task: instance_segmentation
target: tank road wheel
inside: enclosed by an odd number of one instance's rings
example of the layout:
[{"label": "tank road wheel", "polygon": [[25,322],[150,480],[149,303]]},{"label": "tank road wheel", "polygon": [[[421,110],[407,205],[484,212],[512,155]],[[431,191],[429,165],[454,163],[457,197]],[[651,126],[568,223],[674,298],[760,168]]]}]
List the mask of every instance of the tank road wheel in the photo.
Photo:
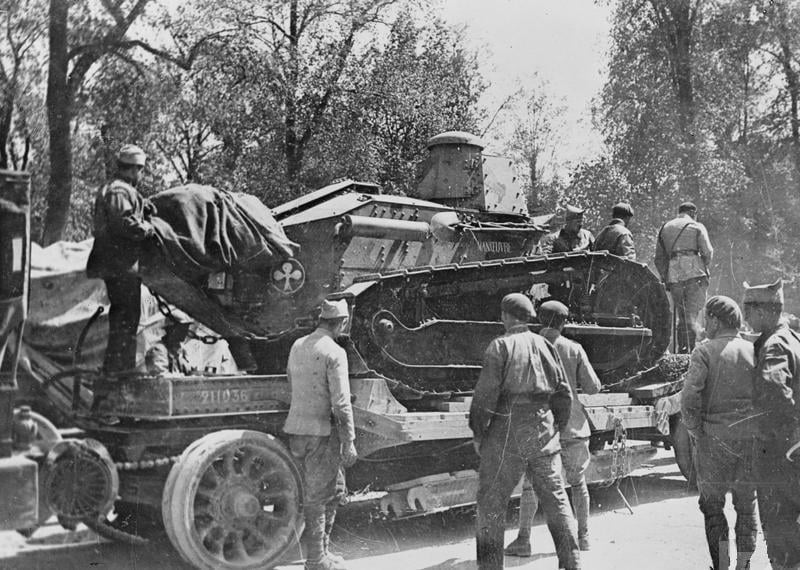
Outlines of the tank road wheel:
[{"label": "tank road wheel", "polygon": [[675,414],[670,419],[670,430],[671,438],[677,465],[681,473],[686,479],[689,484],[690,488],[695,489],[697,485],[697,475],[694,463],[694,444],[685,425],[682,421],[680,414]]},{"label": "tank road wheel", "polygon": [[272,436],[260,432],[245,430],[224,430],[207,435],[189,446],[170,470],[162,496],[162,515],[165,528],[171,542],[183,559],[199,569],[243,569],[271,567],[296,542],[302,530],[302,479],[299,471],[285,447]]}]

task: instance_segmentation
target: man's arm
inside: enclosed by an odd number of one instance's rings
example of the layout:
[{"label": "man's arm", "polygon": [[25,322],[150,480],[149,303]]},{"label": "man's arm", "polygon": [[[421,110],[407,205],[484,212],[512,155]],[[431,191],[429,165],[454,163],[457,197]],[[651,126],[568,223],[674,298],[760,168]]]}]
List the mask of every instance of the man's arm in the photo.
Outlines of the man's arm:
[{"label": "man's arm", "polygon": [[756,372],[753,401],[757,410],[764,413],[760,420],[762,426],[768,433],[777,434],[791,433],[796,426],[797,421],[794,417],[795,402],[791,384],[793,378],[792,361],[788,346],[781,342],[777,342],[773,340],[764,346],[763,363]]},{"label": "man's arm", "polygon": [[578,344],[579,354],[577,368],[577,376],[578,384],[586,395],[590,395],[598,393],[601,388],[601,383],[592,366],[584,349]]},{"label": "man's arm", "polygon": [[356,459],[354,443],[355,437],[354,421],[350,395],[347,357],[344,350],[337,346],[337,350],[327,358],[326,372],[331,402],[331,407],[343,452],[343,458],[346,466],[352,465]]},{"label": "man's arm", "polygon": [[707,230],[703,224],[698,224],[698,251],[702,259],[705,264],[706,268],[710,267],[713,259],[713,253],[714,251],[709,238]]},{"label": "man's arm", "polygon": [[691,354],[690,365],[685,377],[680,397],[682,420],[689,432],[697,437],[703,433],[703,422],[702,395],[706,387],[707,379],[709,373],[706,352],[700,347],[696,347]]},{"label": "man's arm", "polygon": [[636,255],[634,242],[632,236],[630,232],[626,232],[622,234],[620,241],[621,256],[634,261],[636,260]]},{"label": "man's arm", "polygon": [[469,416],[469,426],[472,431],[476,445],[479,446],[486,434],[496,411],[503,379],[503,373],[506,355],[500,342],[496,339],[487,348],[484,354],[483,364],[479,378],[474,391]]},{"label": "man's arm", "polygon": [[549,399],[550,408],[553,414],[556,425],[559,431],[563,431],[567,426],[571,413],[572,405],[572,401],[575,396],[572,391],[564,369],[562,361],[555,347],[548,340],[543,339],[552,357],[552,367],[546,364],[547,359],[543,358],[542,362],[551,385],[554,389]]},{"label": "man's arm", "polygon": [[150,223],[136,216],[134,204],[130,200],[126,190],[120,189],[115,189],[113,187],[108,189],[105,195],[106,210],[108,215],[109,230],[120,237],[134,241],[141,241],[153,235],[153,228]]},{"label": "man's arm", "polygon": [[666,252],[663,240],[663,236],[664,226],[662,226],[657,236],[654,264],[663,282],[666,281],[668,272],[669,262],[668,252]]}]

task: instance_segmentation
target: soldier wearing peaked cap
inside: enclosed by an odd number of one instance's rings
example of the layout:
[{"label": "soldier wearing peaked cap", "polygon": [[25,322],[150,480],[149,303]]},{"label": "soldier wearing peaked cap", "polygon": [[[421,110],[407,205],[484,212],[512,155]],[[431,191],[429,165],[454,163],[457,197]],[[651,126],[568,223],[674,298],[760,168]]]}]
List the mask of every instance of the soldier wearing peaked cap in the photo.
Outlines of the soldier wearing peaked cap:
[{"label": "soldier wearing peaked cap", "polygon": [[609,224],[600,231],[596,238],[593,250],[598,251],[607,251],[612,254],[632,260],[636,260],[636,256],[635,247],[631,231],[627,228],[634,215],[633,208],[627,203],[621,202],[612,207],[612,219]]},{"label": "soldier wearing peaked cap", "polygon": [[678,209],[678,216],[664,224],[659,231],[656,247],[655,265],[672,298],[675,313],[677,338],[676,352],[691,352],[694,346],[697,332],[700,326],[699,319],[706,297],[709,280],[709,269],[713,256],[713,251],[705,226],[696,220],[697,208],[692,202],[683,202]]},{"label": "soldier wearing peaked cap", "polygon": [[554,253],[560,253],[574,251],[587,251],[591,250],[594,244],[594,237],[592,233],[582,227],[584,210],[575,206],[567,205],[565,212],[565,223],[561,230],[550,234],[544,237],[540,246],[541,253],[545,254]]},{"label": "soldier wearing peaked cap", "polygon": [[531,482],[544,510],[555,545],[560,568],[575,570],[580,569],[580,558],[575,527],[561,476],[561,458],[558,431],[567,429],[572,400],[571,391],[558,352],[545,338],[530,331],[527,324],[534,315],[533,304],[524,294],[512,293],[504,297],[501,303],[501,319],[507,334],[490,342],[485,352],[482,371],[475,389],[470,411],[469,423],[480,458],[477,504],[477,566],[482,570],[504,568],[503,538],[506,512],[511,494],[524,472]]},{"label": "soldier wearing peaked cap", "polygon": [[755,512],[756,496],[752,475],[753,429],[748,419],[752,416],[752,382],[755,360],[753,345],[738,334],[743,318],[737,304],[728,297],[714,296],[705,305],[706,341],[697,344],[691,355],[691,361],[680,396],[682,419],[694,440],[696,449],[695,462],[700,493],[699,505],[704,517],[707,542],[714,570],[729,569],[729,530],[724,509],[727,493],[731,490],[736,516],[735,537],[737,548],[736,570],[747,570],[756,545],[757,521]]},{"label": "soldier wearing peaked cap", "polygon": [[770,284],[751,287],[745,283],[744,304],[745,319],[755,332],[761,333],[754,346],[756,354],[756,368],[753,386],[753,404],[758,423],[759,440],[755,456],[758,503],[769,558],[774,570],[800,567],[800,459],[796,451],[800,436],[800,339],[781,317],[784,301],[782,280]]},{"label": "soldier wearing peaked cap", "polygon": [[283,430],[289,435],[290,449],[304,473],[305,487],[304,508],[305,528],[302,539],[306,558],[305,569],[310,570],[334,570],[343,568],[343,559],[328,552],[328,544],[339,501],[345,490],[344,467],[350,467],[357,460],[346,351],[334,341],[343,331],[349,314],[346,300],[326,301],[322,305],[318,326],[314,332],[295,341],[290,351],[287,367],[287,374],[291,389],[290,409]]},{"label": "soldier wearing peaked cap", "polygon": [[141,281],[137,274],[139,259],[144,241],[153,235],[154,231],[148,220],[155,212],[154,206],[137,191],[146,160],[146,155],[142,149],[132,144],[126,144],[118,151],[116,173],[111,182],[100,188],[96,194],[93,216],[94,244],[87,263],[87,275],[104,279],[110,304],[109,317],[109,337],[105,355],[104,370],[111,373],[134,369],[136,365],[136,338],[140,317]]}]

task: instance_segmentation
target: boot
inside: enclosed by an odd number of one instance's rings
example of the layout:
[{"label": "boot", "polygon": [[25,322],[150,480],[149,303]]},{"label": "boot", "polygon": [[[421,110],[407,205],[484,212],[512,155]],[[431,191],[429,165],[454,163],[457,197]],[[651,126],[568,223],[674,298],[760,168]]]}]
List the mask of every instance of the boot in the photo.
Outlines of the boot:
[{"label": "boot", "polygon": [[337,502],[332,502],[325,506],[325,530],[323,538],[323,549],[326,556],[331,560],[338,564],[343,565],[345,561],[343,557],[331,553],[329,549],[330,537],[334,523],[337,511]]},{"label": "boot", "polygon": [[737,559],[735,569],[738,570],[750,570],[750,561],[753,553],[749,552],[737,552]]},{"label": "boot", "polygon": [[532,548],[530,536],[523,536],[520,534],[514,541],[507,546],[504,552],[506,556],[524,557],[528,557],[532,556]]}]

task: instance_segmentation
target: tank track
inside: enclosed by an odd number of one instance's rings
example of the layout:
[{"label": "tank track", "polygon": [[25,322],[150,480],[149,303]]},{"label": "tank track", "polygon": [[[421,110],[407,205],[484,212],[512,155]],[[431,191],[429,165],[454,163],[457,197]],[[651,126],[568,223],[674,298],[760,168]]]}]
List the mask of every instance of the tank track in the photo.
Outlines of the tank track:
[{"label": "tank track", "polygon": [[[645,265],[602,252],[572,252],[552,255],[501,259],[450,265],[421,267],[359,276],[341,295],[352,300],[353,314],[351,333],[356,348],[367,366],[414,389],[428,392],[469,391],[474,387],[483,351],[466,348],[465,365],[434,368],[425,365],[401,367],[391,361],[375,332],[374,319],[378,313],[389,314],[410,331],[418,331],[427,324],[447,322],[454,332],[476,330],[498,323],[500,300],[509,292],[524,292],[539,300],[554,297],[569,306],[572,323],[599,327],[648,328],[653,335],[628,356],[621,357],[619,364],[609,375],[619,377],[651,365],[663,355],[669,343],[670,319],[669,299],[661,282]],[[450,339],[456,343],[458,334],[451,334]],[[417,348],[423,353],[427,347],[423,345]]]}]

